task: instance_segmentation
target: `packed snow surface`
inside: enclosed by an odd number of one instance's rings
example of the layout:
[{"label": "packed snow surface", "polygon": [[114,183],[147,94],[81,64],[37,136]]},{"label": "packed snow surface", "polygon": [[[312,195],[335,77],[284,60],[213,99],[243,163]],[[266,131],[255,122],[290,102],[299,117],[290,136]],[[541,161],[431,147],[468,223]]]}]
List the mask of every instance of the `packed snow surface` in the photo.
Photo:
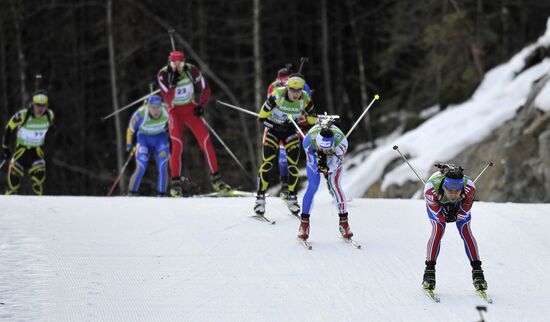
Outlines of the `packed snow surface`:
[{"label": "packed snow surface", "polygon": [[487,305],[486,321],[547,321],[550,316],[550,236],[547,228],[550,224],[550,204],[501,204],[478,202],[474,204],[472,229],[478,243],[494,304],[488,305],[473,291],[469,264],[460,238],[453,224],[448,226],[437,265],[437,289],[442,303],[431,302],[420,289],[427,243],[431,230],[422,200],[354,199],[349,205],[351,227],[364,249],[354,249],[339,238],[336,213],[328,198],[319,199],[312,214],[310,238],[314,250],[307,251],[296,239],[298,220],[290,216],[282,200],[268,197],[266,215],[278,222],[273,226],[250,218],[254,198],[196,198],[184,199],[136,198],[48,197],[0,196],[0,320],[5,321],[409,321],[479,321],[476,305]]}]

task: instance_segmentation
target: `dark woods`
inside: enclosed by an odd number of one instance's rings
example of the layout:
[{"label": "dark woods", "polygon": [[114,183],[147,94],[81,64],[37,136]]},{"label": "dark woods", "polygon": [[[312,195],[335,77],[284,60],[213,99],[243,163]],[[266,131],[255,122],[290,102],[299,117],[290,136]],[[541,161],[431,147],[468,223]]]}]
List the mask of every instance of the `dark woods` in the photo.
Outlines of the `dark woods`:
[{"label": "dark woods", "polygon": [[[176,47],[184,51],[192,62],[202,70],[212,88],[212,95],[204,116],[254,176],[257,163],[261,129],[255,118],[214,104],[219,99],[257,111],[265,97],[265,91],[279,68],[290,62],[297,68],[301,55],[310,58],[303,71],[314,92],[313,97],[318,110],[342,115],[342,129],[348,129],[375,93],[380,93],[382,99],[352,136],[352,148],[363,142],[370,146],[375,138],[388,134],[400,125],[410,129],[422,122],[417,112],[437,104],[442,108],[468,98],[487,70],[506,60],[516,51],[542,34],[545,28],[550,2],[530,0],[472,1],[457,0],[425,1],[401,0],[360,1],[356,0],[328,1],[230,1],[98,0],[54,1],[4,0],[0,9],[0,121],[3,127],[11,115],[28,104],[34,88],[34,74],[41,73],[50,98],[50,106],[56,113],[56,127],[48,133],[46,194],[87,195],[104,195],[126,157],[123,141],[128,120],[137,105],[103,122],[102,117],[146,94],[159,69],[165,64],[171,48],[167,29],[174,28],[177,32]],[[193,137],[186,134],[184,152],[183,173],[196,182],[205,184],[209,181],[203,157]],[[233,186],[249,189],[255,188],[218,142],[213,140],[225,180]],[[144,194],[154,189],[156,169],[150,166],[142,187]],[[0,189],[5,190],[5,172],[4,168]]]}]

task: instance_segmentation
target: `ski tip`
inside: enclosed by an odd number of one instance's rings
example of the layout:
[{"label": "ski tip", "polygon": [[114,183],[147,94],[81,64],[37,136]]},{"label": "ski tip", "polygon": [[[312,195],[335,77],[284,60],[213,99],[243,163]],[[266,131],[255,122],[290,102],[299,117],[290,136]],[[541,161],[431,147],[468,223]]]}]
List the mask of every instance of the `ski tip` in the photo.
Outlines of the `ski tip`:
[{"label": "ski tip", "polygon": [[312,250],[312,245],[306,240],[308,239],[302,239],[304,238],[297,237],[298,239],[305,248],[309,250]]}]

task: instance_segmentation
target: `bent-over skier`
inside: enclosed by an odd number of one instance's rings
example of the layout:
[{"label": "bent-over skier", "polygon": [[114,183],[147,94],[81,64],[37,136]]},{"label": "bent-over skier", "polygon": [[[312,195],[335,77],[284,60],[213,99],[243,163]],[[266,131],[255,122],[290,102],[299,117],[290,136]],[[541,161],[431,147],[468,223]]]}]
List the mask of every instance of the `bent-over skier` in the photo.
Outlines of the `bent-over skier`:
[{"label": "bent-over skier", "polygon": [[440,169],[429,178],[424,188],[427,213],[432,226],[432,232],[427,247],[426,267],[423,278],[423,289],[431,290],[435,289],[436,282],[435,275],[435,267],[440,248],[441,242],[447,223],[456,223],[457,228],[464,243],[466,253],[472,267],[472,275],[474,287],[478,291],[484,291],[488,288],[482,268],[477,244],[470,227],[471,215],[471,209],[474,202],[475,188],[474,182],[469,177],[464,175],[462,168],[451,164],[439,165]]}]

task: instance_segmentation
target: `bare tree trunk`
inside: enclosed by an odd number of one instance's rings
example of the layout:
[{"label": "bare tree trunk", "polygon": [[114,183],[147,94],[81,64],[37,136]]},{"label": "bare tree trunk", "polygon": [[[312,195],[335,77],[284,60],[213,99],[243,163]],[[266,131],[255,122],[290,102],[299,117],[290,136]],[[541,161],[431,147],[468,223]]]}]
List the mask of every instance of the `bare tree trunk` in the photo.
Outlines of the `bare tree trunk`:
[{"label": "bare tree trunk", "polygon": [[[112,7],[113,5],[112,0],[107,0],[107,29],[109,57],[111,88],[113,110],[115,111],[119,110],[117,97],[118,95],[117,86],[116,69],[113,28],[112,11]],[[122,133],[122,129],[119,115],[118,112],[115,116],[116,143],[117,147],[117,165],[118,171],[121,171],[124,161],[122,150],[122,142],[123,138]],[[119,187],[120,191],[125,191],[126,183],[125,177],[123,175],[119,183]]]},{"label": "bare tree trunk", "polygon": [[[253,19],[253,41],[254,63],[254,100],[256,108],[260,107],[265,99],[264,90],[263,91],[264,84],[262,74],[263,68],[263,64],[261,46],[261,14],[262,8],[260,0],[254,0]],[[260,152],[261,146],[261,141],[256,141],[256,151]],[[259,122],[255,122],[256,126],[256,133],[259,134],[261,130]],[[255,160],[255,165],[257,165],[259,161]],[[258,155],[259,153],[254,154]]]},{"label": "bare tree trunk", "polygon": [[2,21],[0,24],[0,71],[2,87],[2,103],[4,110],[3,116],[8,117],[10,112],[9,110],[8,101],[7,81],[6,60],[6,54],[4,38],[5,39],[4,27],[4,23]]},{"label": "bare tree trunk", "polygon": [[321,0],[321,12],[322,34],[322,52],[323,70],[324,88],[326,99],[326,105],[329,113],[332,114],[334,113],[333,101],[331,81],[330,66],[328,52],[329,42],[328,27],[327,0]]},{"label": "bare tree trunk", "polygon": [[[361,105],[362,109],[366,108],[369,102],[367,92],[366,67],[365,69],[364,57],[359,30],[358,30],[353,11],[352,5],[348,1],[348,8],[350,21],[350,25],[352,30],[355,48],[358,67],[358,72],[360,89]],[[367,113],[363,120],[363,125],[367,133],[369,139],[373,148],[375,147],[374,137],[372,133],[371,118]]]},{"label": "bare tree trunk", "polygon": [[25,105],[29,98],[28,93],[26,87],[26,61],[24,53],[22,46],[21,32],[19,20],[14,3],[14,0],[10,0],[10,6],[13,17],[15,31],[16,43],[16,48],[18,53],[19,71],[20,88],[21,100],[21,105]]}]

